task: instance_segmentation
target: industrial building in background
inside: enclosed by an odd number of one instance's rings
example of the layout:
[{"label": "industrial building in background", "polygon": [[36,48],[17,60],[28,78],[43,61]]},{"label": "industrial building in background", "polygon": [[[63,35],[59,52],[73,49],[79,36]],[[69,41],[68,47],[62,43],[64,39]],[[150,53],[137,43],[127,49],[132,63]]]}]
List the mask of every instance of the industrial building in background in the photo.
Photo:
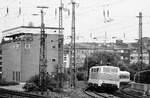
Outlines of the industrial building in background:
[{"label": "industrial building in background", "polygon": [[[40,44],[40,27],[26,26],[21,26],[19,27],[18,27],[3,31],[2,34],[3,34],[2,47],[3,52],[2,53],[2,58],[3,65],[2,63],[3,68],[2,71],[3,73],[2,78],[8,81],[23,82],[24,82],[30,78],[32,76],[39,74],[39,70]],[[47,72],[51,75],[52,75],[56,74],[57,70],[57,65],[59,64],[58,60],[59,61],[63,62],[63,53],[58,51],[63,51],[59,46],[61,44],[63,44],[63,41],[59,41],[62,39],[60,39],[59,28],[53,27],[45,27],[45,33],[47,34],[46,43],[47,63]],[[60,54],[62,58],[58,57],[58,53],[62,53]],[[61,38],[63,38],[63,35],[61,35]]]}]

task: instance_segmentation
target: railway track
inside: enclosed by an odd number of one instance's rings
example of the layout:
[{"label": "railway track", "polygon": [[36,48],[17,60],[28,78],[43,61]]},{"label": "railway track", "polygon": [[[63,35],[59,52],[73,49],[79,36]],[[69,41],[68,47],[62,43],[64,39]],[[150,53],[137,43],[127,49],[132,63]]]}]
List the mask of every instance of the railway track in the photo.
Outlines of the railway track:
[{"label": "railway track", "polygon": [[8,98],[10,97],[6,95],[2,95],[1,93],[0,98]]},{"label": "railway track", "polygon": [[125,85],[127,86],[123,86],[117,91],[112,93],[112,94],[121,98],[143,98],[143,96],[140,96],[132,92],[127,92],[125,89],[130,87],[130,85]]},{"label": "railway track", "polygon": [[11,96],[16,96],[18,98],[18,97],[21,98],[25,98],[23,97],[28,98],[52,98],[50,97],[42,96],[40,95],[32,94],[24,92],[11,90],[0,88],[0,98],[16,98]]},{"label": "railway track", "polygon": [[122,98],[143,98],[143,96],[140,96],[132,92],[128,93],[130,92],[128,92],[124,90],[130,86],[126,86],[121,88],[120,87],[119,91],[114,92],[114,95],[117,95],[121,97]]},{"label": "railway track", "polygon": [[130,93],[125,91],[124,89],[129,87],[130,86],[125,86],[121,88],[117,91],[113,92],[108,92],[100,93],[94,90],[93,91],[89,90],[88,89],[88,88],[83,89],[83,92],[87,95],[93,98],[143,98],[143,96],[136,95],[135,93],[130,92]]},{"label": "railway track", "polygon": [[83,89],[83,92],[87,95],[93,98],[120,98],[111,94],[105,93],[99,93],[95,91],[91,91],[86,88],[87,89]]}]

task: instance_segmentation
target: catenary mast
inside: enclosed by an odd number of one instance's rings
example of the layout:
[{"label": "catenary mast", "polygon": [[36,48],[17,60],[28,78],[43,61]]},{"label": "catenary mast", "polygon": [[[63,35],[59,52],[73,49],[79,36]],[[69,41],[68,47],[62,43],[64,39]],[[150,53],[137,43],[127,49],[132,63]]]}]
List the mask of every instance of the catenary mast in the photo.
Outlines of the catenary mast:
[{"label": "catenary mast", "polygon": [[72,0],[71,2],[72,6],[72,20],[71,25],[72,23],[71,30],[71,50],[70,57],[71,57],[70,61],[70,65],[71,69],[70,67],[71,71],[70,69],[71,77],[71,82],[70,80],[71,84],[70,84],[74,89],[76,86],[76,63],[75,56],[76,58],[75,49],[75,35],[76,37],[75,32],[75,3],[76,5],[75,1]]},{"label": "catenary mast", "polygon": [[143,59],[143,55],[142,42],[142,19],[143,15],[142,17],[142,12],[139,12],[139,16],[137,16],[139,19],[139,36],[138,47],[139,45],[138,50],[138,62],[140,63],[139,66],[139,71],[141,71],[143,66],[142,67]]},{"label": "catenary mast", "polygon": [[62,87],[63,78],[62,77],[62,73],[61,75],[63,68],[63,59],[62,61],[63,55],[63,36],[62,38],[63,30],[63,10],[62,12],[63,8],[63,5],[62,0],[60,0],[59,13],[59,31],[58,44],[58,73],[60,73],[60,77],[58,74],[58,83],[59,87]]},{"label": "catenary mast", "polygon": [[39,81],[40,79],[39,83],[41,92],[42,95],[46,88],[46,80],[47,66],[47,60],[46,47],[46,43],[45,45],[46,41],[46,37],[47,37],[45,33],[45,29],[44,18],[44,14],[43,16],[44,12],[43,9],[45,9],[49,7],[41,6],[36,7],[41,9],[41,28],[40,43],[40,54],[39,69]]}]

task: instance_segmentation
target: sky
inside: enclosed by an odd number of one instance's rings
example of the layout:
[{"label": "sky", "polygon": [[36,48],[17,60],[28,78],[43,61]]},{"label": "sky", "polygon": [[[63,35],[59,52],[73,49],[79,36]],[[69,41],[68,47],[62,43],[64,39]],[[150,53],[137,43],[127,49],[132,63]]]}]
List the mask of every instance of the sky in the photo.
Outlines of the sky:
[{"label": "sky", "polygon": [[[138,39],[138,18],[135,16],[138,16],[139,12],[142,12],[143,16],[143,37],[150,37],[150,6],[150,0],[75,0],[76,4],[76,41],[79,42],[104,42],[105,38],[107,42],[113,42],[117,39],[121,39],[125,42],[132,42],[136,40],[134,39]],[[31,14],[35,14],[40,13],[39,9],[35,8],[38,6],[48,6],[49,8],[45,10],[45,14],[44,18],[45,26],[56,27],[58,27],[58,9],[60,1],[61,0],[0,0],[1,4],[0,5],[0,29],[1,31],[15,27],[25,25],[27,26],[31,21],[35,26],[40,26],[40,16],[34,16]],[[70,10],[70,15],[68,15],[68,11],[66,10],[63,11],[63,23],[65,39],[66,42],[70,41],[71,29],[71,0],[63,0],[64,6],[64,8]],[[109,12],[109,16],[108,18],[106,12],[105,13],[106,18],[108,19],[112,19],[112,21],[110,22],[104,23],[105,20],[103,11],[110,11]],[[19,7],[21,7],[21,14],[19,14]],[[7,15],[7,6],[9,10]]]}]

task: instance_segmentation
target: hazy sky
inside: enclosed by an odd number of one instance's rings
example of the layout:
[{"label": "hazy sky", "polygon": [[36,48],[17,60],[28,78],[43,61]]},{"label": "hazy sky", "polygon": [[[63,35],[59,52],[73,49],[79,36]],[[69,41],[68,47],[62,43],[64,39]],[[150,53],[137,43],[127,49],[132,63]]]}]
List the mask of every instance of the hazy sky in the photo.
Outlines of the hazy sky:
[{"label": "hazy sky", "polygon": [[[140,11],[143,13],[143,36],[146,37],[150,37],[150,28],[149,30],[150,24],[150,0],[76,0],[77,4],[76,9],[76,33],[78,41],[85,41],[83,42],[91,41],[104,42],[105,36],[105,32],[107,32],[107,42],[116,40],[111,38],[116,36],[116,39],[122,39],[125,41],[133,41],[138,38],[138,18],[136,18]],[[35,7],[38,5],[42,5],[47,6],[50,8],[46,10],[45,11],[46,15],[45,16],[45,22],[46,26],[49,26],[58,27],[58,11],[56,15],[55,11],[57,7],[58,10],[59,3],[60,0],[0,0],[1,4],[0,5],[0,20],[1,26],[0,24],[0,29],[3,30],[18,26],[24,25],[28,25],[29,22],[33,22],[34,26],[39,26],[40,24],[40,16],[33,16],[32,14],[41,12]],[[63,13],[64,23],[64,32],[65,36],[69,36],[71,33],[71,12],[69,17],[68,12],[64,11]],[[113,19],[113,21],[106,23],[104,23],[104,16],[103,11],[109,11],[109,18]],[[64,7],[70,9],[70,13],[71,11],[71,3],[70,5],[71,0],[63,0],[64,4]],[[21,10],[21,14],[18,18],[19,12],[19,6],[21,7],[22,11]],[[7,14],[7,5],[9,9],[8,14],[5,18],[4,16]],[[97,40],[92,39],[97,36]],[[107,15],[106,12],[105,15]]]}]

